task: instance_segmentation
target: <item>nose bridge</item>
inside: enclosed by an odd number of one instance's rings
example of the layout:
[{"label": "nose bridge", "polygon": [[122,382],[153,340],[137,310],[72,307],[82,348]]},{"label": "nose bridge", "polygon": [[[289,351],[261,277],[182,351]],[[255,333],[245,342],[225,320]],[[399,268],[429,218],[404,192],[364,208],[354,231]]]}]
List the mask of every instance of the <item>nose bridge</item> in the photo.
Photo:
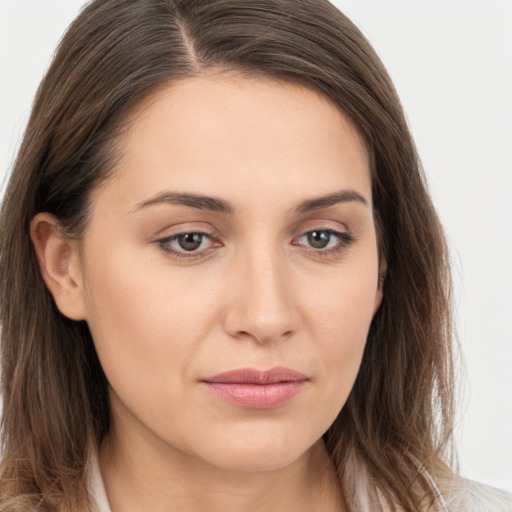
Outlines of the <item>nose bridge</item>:
[{"label": "nose bridge", "polygon": [[241,251],[237,258],[234,280],[234,292],[231,303],[230,310],[227,315],[226,328],[233,335],[238,336],[242,335],[249,336],[260,342],[264,342],[280,338],[293,332],[297,327],[298,319],[293,297],[290,287],[290,270],[286,256],[275,244],[261,243]]}]

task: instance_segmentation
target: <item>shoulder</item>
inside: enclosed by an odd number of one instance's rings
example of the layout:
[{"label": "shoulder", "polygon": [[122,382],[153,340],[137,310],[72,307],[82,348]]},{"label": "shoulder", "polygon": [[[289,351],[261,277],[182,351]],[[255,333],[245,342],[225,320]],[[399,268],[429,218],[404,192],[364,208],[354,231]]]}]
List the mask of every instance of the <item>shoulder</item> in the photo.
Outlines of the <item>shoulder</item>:
[{"label": "shoulder", "polygon": [[459,477],[457,477],[448,482],[440,483],[439,486],[447,508],[451,512],[512,512],[512,494],[492,487]]}]

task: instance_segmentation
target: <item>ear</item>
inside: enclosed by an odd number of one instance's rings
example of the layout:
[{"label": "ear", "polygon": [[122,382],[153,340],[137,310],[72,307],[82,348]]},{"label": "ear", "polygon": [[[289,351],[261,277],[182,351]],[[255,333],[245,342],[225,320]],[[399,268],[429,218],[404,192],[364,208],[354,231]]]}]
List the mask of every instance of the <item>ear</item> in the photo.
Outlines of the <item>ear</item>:
[{"label": "ear", "polygon": [[374,314],[376,313],[379,308],[383,298],[383,291],[387,270],[387,262],[385,258],[381,255],[379,266],[379,271],[378,280],[377,291],[375,299]]},{"label": "ear", "polygon": [[42,276],[55,301],[58,308],[62,314],[73,320],[85,320],[86,312],[81,268],[77,242],[66,238],[60,229],[58,219],[49,213],[40,213],[33,218],[30,225],[30,234],[37,256]]}]

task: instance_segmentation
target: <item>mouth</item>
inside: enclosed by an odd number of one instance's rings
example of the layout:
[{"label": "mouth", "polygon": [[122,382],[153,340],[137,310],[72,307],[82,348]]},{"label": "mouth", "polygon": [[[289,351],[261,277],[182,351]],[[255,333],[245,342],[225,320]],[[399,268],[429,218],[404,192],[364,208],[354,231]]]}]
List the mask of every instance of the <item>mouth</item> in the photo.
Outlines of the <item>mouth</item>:
[{"label": "mouth", "polygon": [[298,394],[310,380],[306,375],[284,367],[277,367],[265,371],[249,368],[238,369],[226,372],[200,380],[202,384],[210,391],[221,398],[241,407],[253,409],[271,409],[281,406]]}]

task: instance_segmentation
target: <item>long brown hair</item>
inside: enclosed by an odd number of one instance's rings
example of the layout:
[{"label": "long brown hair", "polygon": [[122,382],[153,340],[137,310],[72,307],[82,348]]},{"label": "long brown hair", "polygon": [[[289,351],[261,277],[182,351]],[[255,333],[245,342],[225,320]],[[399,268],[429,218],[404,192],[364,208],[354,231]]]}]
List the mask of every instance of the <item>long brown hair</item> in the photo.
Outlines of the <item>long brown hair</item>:
[{"label": "long brown hair", "polygon": [[59,312],[43,282],[29,234],[30,220],[40,211],[55,214],[67,235],[80,238],[86,229],[91,191],[105,180],[115,163],[118,142],[135,108],[158,89],[208,69],[230,70],[298,84],[314,89],[330,99],[350,118],[365,140],[372,157],[373,200],[381,253],[387,260],[383,302],[372,322],[360,371],[346,405],[323,438],[343,483],[349,478],[345,471],[349,458],[357,456],[383,495],[409,511],[417,510],[424,498],[431,499],[420,466],[436,476],[449,472],[444,453],[452,431],[452,369],[449,270],[443,232],[427,192],[419,161],[397,94],[379,58],[359,30],[327,0],[95,0],[88,5],[68,30],[40,87],[5,196],[0,218],[0,298],[2,333],[2,459],[0,469],[0,508],[5,511],[70,509],[79,511],[87,507],[87,468],[91,450],[98,447],[109,428],[107,380],[98,361],[86,323],[70,321]]}]

